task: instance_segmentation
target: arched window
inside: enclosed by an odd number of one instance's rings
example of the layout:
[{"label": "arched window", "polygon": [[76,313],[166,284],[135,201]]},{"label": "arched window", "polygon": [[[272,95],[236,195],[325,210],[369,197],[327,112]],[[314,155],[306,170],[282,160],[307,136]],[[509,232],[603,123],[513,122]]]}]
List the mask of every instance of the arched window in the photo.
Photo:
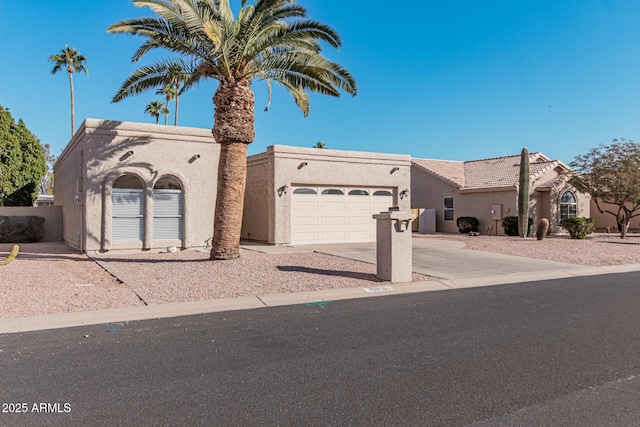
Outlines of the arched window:
[{"label": "arched window", "polygon": [[296,188],[293,192],[293,194],[309,194],[316,195],[317,193],[318,192],[314,189],[310,188]]},{"label": "arched window", "polygon": [[174,177],[168,176],[164,176],[159,179],[154,186],[153,193],[153,240],[182,240],[183,236],[183,229],[184,195],[180,183]]},{"label": "arched window", "polygon": [[560,219],[563,219],[577,216],[577,199],[575,195],[572,191],[565,191],[562,195],[560,201]]},{"label": "arched window", "polygon": [[349,190],[348,196],[349,195],[368,196],[369,194],[369,192],[365,190],[359,189]]},{"label": "arched window", "polygon": [[331,189],[327,189],[323,190],[321,194],[324,195],[344,195],[344,193],[342,190],[338,189],[330,188]]},{"label": "arched window", "polygon": [[112,239],[114,242],[135,241],[142,241],[144,237],[144,194],[142,181],[135,175],[128,174],[120,177],[114,182],[112,192]]},{"label": "arched window", "polygon": [[393,195],[390,191],[384,190],[377,190],[372,194],[375,196],[393,196]]}]

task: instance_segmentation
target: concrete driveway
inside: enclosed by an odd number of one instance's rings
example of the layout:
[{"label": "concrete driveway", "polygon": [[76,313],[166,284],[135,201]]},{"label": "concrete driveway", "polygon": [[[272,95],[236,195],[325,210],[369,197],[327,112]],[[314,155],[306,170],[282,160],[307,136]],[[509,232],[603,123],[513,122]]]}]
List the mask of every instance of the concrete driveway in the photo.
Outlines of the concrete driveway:
[{"label": "concrete driveway", "polygon": [[[486,284],[490,282],[497,283],[504,283],[528,279],[540,280],[578,275],[594,268],[579,265],[493,253],[463,249],[463,242],[413,238],[413,271],[419,273],[444,279],[454,281],[458,284],[475,282]],[[376,242],[370,243],[354,243],[311,245],[300,245],[295,247],[302,250],[309,250],[371,263],[376,263]]]}]

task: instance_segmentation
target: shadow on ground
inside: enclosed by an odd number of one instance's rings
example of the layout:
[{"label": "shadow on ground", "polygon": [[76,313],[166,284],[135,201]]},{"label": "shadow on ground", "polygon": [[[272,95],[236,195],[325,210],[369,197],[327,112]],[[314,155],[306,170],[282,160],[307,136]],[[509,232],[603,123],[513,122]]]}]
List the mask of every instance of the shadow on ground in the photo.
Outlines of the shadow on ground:
[{"label": "shadow on ground", "polygon": [[278,266],[277,269],[284,272],[298,272],[312,274],[317,274],[321,275],[345,277],[350,278],[368,281],[383,282],[383,280],[379,278],[374,274],[355,272],[348,271],[330,270],[321,269],[304,267],[300,266]]}]

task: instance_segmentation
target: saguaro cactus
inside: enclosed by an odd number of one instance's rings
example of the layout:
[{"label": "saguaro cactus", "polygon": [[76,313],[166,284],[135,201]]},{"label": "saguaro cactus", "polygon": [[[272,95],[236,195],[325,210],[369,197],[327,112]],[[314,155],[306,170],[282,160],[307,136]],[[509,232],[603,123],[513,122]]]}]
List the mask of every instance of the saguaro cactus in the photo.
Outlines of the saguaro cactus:
[{"label": "saguaro cactus", "polygon": [[530,168],[529,153],[527,147],[522,148],[521,157],[519,178],[518,201],[518,224],[519,234],[521,238],[527,237],[528,231],[529,205],[530,191]]}]

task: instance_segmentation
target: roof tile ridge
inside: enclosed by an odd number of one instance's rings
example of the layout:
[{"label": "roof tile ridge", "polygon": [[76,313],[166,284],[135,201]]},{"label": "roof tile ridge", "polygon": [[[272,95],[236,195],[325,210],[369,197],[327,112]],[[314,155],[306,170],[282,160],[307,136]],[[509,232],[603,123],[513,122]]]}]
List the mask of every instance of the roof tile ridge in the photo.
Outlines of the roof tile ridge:
[{"label": "roof tile ridge", "polygon": [[479,162],[484,161],[492,160],[505,159],[513,157],[519,157],[519,155],[507,155],[505,156],[500,156],[487,158],[477,159],[465,161],[465,163]]}]

